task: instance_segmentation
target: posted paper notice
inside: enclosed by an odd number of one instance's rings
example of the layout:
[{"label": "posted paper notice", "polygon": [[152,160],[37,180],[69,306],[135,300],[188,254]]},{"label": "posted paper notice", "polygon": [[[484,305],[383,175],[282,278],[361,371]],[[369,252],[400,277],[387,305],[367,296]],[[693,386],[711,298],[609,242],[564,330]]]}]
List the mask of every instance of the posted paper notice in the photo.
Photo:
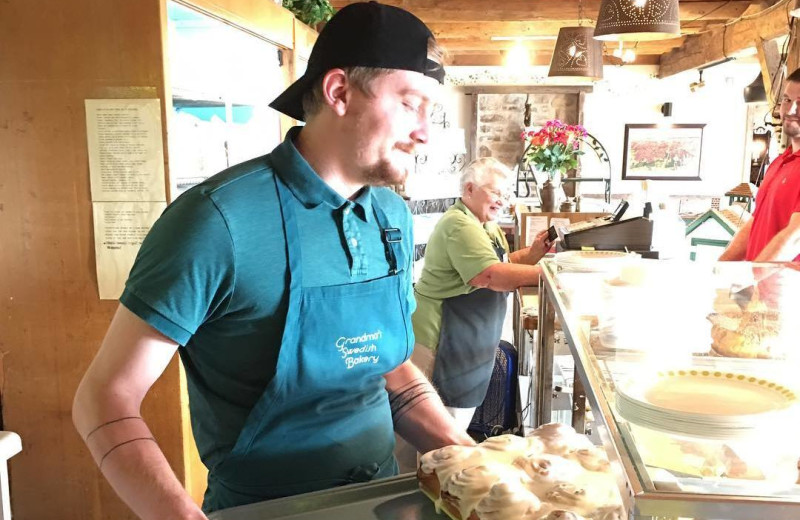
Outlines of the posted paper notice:
[{"label": "posted paper notice", "polygon": [[526,226],[525,241],[523,247],[527,247],[532,244],[537,234],[548,229],[548,216],[529,216],[526,217]]},{"label": "posted paper notice", "polygon": [[164,161],[160,99],[85,99],[92,201],[166,201]]},{"label": "posted paper notice", "polygon": [[93,207],[96,259],[96,266],[100,299],[117,299],[121,296],[124,286],[141,244],[153,224],[166,207],[166,202],[94,202]]}]

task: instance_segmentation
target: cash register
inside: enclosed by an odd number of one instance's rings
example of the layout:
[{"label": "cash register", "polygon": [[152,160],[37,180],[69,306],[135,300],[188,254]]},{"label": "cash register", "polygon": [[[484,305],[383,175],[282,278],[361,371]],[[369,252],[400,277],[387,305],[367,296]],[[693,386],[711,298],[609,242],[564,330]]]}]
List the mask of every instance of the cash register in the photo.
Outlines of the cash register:
[{"label": "cash register", "polygon": [[573,223],[556,230],[561,240],[561,247],[565,250],[578,250],[585,249],[638,252],[648,257],[652,248],[653,222],[647,217],[638,217],[622,220],[623,215],[630,205],[627,201],[622,201],[610,216]]}]

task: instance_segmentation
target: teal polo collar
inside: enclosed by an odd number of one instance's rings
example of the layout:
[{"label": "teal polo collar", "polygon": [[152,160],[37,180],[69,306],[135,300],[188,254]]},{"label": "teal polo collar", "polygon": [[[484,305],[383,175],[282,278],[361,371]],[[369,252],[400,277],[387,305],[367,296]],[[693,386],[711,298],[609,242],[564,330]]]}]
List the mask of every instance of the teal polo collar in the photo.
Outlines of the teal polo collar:
[{"label": "teal polo collar", "polygon": [[[273,150],[271,157],[276,172],[287,186],[297,200],[307,208],[314,208],[324,203],[334,208],[340,208],[346,205],[347,201],[327,185],[312,168],[299,152],[293,143],[303,127],[298,126],[290,129],[287,133],[284,141]],[[362,219],[368,222],[372,222],[372,189],[367,185],[352,201],[355,205],[354,213]]]}]

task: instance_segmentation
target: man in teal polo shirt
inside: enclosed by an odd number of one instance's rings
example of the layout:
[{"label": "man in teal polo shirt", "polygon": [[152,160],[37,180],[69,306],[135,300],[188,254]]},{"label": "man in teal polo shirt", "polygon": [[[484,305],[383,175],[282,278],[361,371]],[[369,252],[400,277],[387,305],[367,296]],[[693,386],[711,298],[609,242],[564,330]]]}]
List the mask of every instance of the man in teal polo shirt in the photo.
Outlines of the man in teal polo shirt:
[{"label": "man in teal polo shirt", "polygon": [[80,384],[73,408],[73,420],[97,463],[118,494],[142,518],[204,518],[173,473],[139,411],[141,400],[178,350],[186,370],[193,432],[209,475],[204,512],[396,474],[394,430],[423,451],[451,444],[473,444],[455,425],[426,379],[409,360],[414,344],[411,320],[414,304],[410,277],[413,249],[410,215],[402,200],[384,186],[402,183],[413,164],[415,148],[427,141],[432,100],[444,78],[440,52],[428,28],[407,11],[371,2],[345,7],[326,25],[313,49],[306,73],[271,104],[276,109],[307,124],[288,133],[285,141],[270,154],[230,168],[184,194],[167,209],[144,241],[101,349]]}]

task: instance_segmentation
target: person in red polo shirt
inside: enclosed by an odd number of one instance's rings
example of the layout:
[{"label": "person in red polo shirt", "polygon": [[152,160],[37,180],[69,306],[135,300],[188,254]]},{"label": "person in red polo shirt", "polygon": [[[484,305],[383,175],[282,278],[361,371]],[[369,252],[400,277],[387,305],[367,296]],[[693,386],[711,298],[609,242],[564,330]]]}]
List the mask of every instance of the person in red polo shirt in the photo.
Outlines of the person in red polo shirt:
[{"label": "person in red polo shirt", "polygon": [[784,132],[791,141],[791,146],[771,164],[756,197],[756,208],[752,218],[740,229],[718,260],[723,261],[800,261],[800,68],[788,76],[780,107],[780,114]]}]

